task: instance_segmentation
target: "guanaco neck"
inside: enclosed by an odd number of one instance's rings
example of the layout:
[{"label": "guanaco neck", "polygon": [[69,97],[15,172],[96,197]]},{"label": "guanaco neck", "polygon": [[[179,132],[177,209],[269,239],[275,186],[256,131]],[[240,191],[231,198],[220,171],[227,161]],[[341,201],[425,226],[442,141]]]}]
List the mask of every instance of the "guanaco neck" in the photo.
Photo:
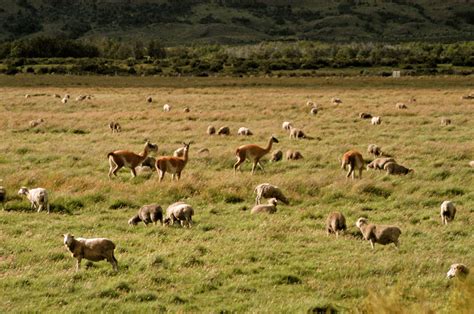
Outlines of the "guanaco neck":
[{"label": "guanaco neck", "polygon": [[189,148],[187,147],[185,147],[183,159],[184,163],[186,164],[188,160],[188,152]]},{"label": "guanaco neck", "polygon": [[145,146],[144,150],[140,153],[139,152],[139,156],[143,157],[141,158],[142,160],[146,159],[146,158],[148,155],[149,151],[148,146]]},{"label": "guanaco neck", "polygon": [[273,142],[273,137],[271,137],[268,143],[266,148],[264,149],[265,153],[267,153],[271,150]]}]

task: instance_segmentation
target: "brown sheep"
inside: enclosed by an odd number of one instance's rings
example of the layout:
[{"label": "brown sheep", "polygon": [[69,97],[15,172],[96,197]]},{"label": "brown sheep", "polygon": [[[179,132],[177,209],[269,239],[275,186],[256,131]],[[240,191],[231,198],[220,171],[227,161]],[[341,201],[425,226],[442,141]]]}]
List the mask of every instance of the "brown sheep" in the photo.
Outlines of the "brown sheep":
[{"label": "brown sheep", "polygon": [[338,236],[340,231],[345,231],[347,228],[346,224],[346,220],[344,216],[341,212],[331,212],[327,218],[326,223],[326,229],[328,237],[331,233],[335,233],[337,238]]}]

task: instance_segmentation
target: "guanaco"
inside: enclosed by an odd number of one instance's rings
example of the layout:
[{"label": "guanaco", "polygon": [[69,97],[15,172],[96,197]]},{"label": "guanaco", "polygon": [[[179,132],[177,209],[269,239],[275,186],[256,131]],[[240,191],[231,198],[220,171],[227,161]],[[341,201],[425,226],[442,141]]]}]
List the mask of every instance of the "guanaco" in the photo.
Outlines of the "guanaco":
[{"label": "guanaco", "polygon": [[172,179],[173,181],[176,175],[178,181],[180,179],[181,173],[188,161],[188,155],[189,147],[192,142],[187,143],[187,144],[183,142],[183,148],[184,152],[182,157],[169,156],[165,156],[161,157],[156,160],[155,167],[158,173],[159,177],[159,181],[161,182],[163,178],[165,173],[168,172],[172,175]]},{"label": "guanaco", "polygon": [[362,172],[365,163],[363,158],[361,154],[358,152],[354,150],[350,150],[343,155],[342,160],[341,169],[345,170],[347,165],[349,165],[349,170],[346,176],[347,178],[352,175],[352,179],[356,178],[355,177],[355,169],[358,169],[359,173],[359,179],[362,178]]},{"label": "guanaco", "polygon": [[235,174],[238,168],[240,171],[240,166],[247,158],[253,162],[252,171],[254,175],[257,164],[263,172],[264,169],[259,160],[265,155],[270,152],[273,143],[280,143],[273,135],[269,140],[266,148],[263,148],[255,144],[249,144],[241,146],[237,148],[235,154],[237,158],[237,162],[234,165],[234,172]]},{"label": "guanaco", "polygon": [[108,157],[110,167],[108,176],[112,179],[112,174],[116,176],[116,174],[121,168],[126,167],[131,169],[132,178],[136,176],[135,168],[141,164],[147,157],[150,152],[158,152],[158,146],[149,142],[147,139],[143,150],[141,153],[137,154],[128,150],[118,150],[111,152],[107,155]]}]

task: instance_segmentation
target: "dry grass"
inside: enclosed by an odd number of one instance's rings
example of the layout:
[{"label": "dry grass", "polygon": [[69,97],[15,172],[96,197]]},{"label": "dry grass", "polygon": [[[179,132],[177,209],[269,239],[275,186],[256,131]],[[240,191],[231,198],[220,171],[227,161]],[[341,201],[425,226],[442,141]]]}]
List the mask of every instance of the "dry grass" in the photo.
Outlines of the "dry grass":
[{"label": "dry grass", "polygon": [[[473,78],[347,79],[188,79],[69,77],[1,77],[0,122],[0,177],[9,194],[8,211],[0,213],[0,311],[86,311],[255,312],[303,312],[331,305],[339,310],[376,312],[377,304],[403,305],[412,310],[449,312],[450,305],[462,311],[471,305],[459,301],[464,292],[472,296],[472,289],[454,287],[446,281],[445,274],[452,262],[462,262],[473,266],[473,171],[467,163],[474,158],[474,103],[458,97],[471,92]],[[122,170],[113,181],[108,180],[107,152],[116,149],[141,150],[145,137],[159,145],[159,154],[170,154],[184,141],[193,140],[189,161],[179,182],[171,182],[169,174],[160,185],[156,175],[131,179],[128,171]],[[375,142],[402,164],[415,169],[415,173],[404,177],[389,177],[381,172],[363,172],[363,180],[347,181],[338,160],[347,149],[359,149],[367,159],[366,147]],[[74,273],[74,262],[62,245],[62,234],[67,232],[84,237],[107,236],[117,243],[117,257],[121,270],[116,275],[104,261],[89,269]],[[128,226],[127,221],[142,204],[156,202],[165,207],[176,200],[185,200],[195,207],[195,225],[192,229]],[[243,173],[233,176],[234,148],[245,143],[265,144],[272,133],[279,138],[278,150],[298,149],[305,160],[264,164],[267,172],[250,176],[250,162],[242,165]],[[367,216],[373,223],[396,224],[402,229],[401,248],[377,246],[373,252],[353,225],[359,216]],[[242,207],[251,208],[254,201],[253,188],[262,181],[279,185],[292,202],[290,206],[281,205],[275,215],[252,216]],[[51,193],[53,214],[29,212],[26,201],[17,197],[16,192],[21,185],[46,187]],[[343,211],[350,227],[347,234],[337,239],[325,235],[324,224],[327,214],[335,210]],[[443,227],[438,216],[440,203],[447,198],[453,200],[459,211],[453,223]],[[281,129],[281,121],[291,121],[315,139],[294,141]],[[69,92],[73,98],[80,94],[93,94],[93,101],[62,103],[50,94]],[[230,137],[206,136],[208,124],[218,127],[228,124],[232,133]],[[375,126],[357,117],[361,111],[382,116],[382,125]],[[305,105],[308,98],[321,105],[321,111],[313,117]],[[395,109],[396,102],[406,102],[412,95],[418,100],[403,111]],[[249,127],[256,134],[250,138],[235,135],[240,126]],[[112,134],[108,128],[110,120],[121,122],[123,133]],[[28,121],[40,118],[47,120],[43,125],[30,130]],[[452,118],[453,125],[441,127],[441,116]],[[341,97],[343,104],[336,106],[329,104],[332,96]],[[161,111],[164,102],[174,107],[168,114]],[[199,148],[209,148],[210,155],[197,155]],[[155,102],[148,104],[144,99],[151,94]],[[182,113],[183,107],[190,107],[191,113]],[[25,93],[38,96],[25,99]]]}]

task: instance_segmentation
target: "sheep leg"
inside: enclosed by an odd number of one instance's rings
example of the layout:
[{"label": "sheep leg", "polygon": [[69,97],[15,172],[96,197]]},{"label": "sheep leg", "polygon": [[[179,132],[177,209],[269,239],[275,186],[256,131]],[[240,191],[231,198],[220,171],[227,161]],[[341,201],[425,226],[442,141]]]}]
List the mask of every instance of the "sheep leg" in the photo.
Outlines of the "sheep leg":
[{"label": "sheep leg", "polygon": [[369,240],[369,241],[371,245],[372,249],[374,249],[374,244],[373,240]]},{"label": "sheep leg", "polygon": [[136,177],[136,172],[135,168],[131,168],[131,173],[132,177]]},{"label": "sheep leg", "polygon": [[256,197],[256,205],[259,205],[260,204],[261,196],[259,193]]},{"label": "sheep leg", "polygon": [[359,179],[363,178],[362,177],[362,170],[364,169],[360,168],[359,169]]},{"label": "sheep leg", "polygon": [[394,243],[397,249],[399,249],[400,245],[400,243],[398,239],[395,243],[394,241]]},{"label": "sheep leg", "polygon": [[47,207],[47,212],[49,215],[50,211],[50,205],[48,202]]},{"label": "sheep leg", "polygon": [[76,268],[76,272],[80,270],[80,266],[82,257],[78,256],[77,259]]},{"label": "sheep leg", "polygon": [[186,220],[187,222],[188,228],[191,228],[192,226],[192,222],[191,218],[187,218]]},{"label": "sheep leg", "polygon": [[113,252],[111,258],[109,258],[107,259],[109,263],[111,263],[114,270],[114,271],[118,271],[118,263],[116,259],[113,254]]},{"label": "sheep leg", "polygon": [[339,232],[340,231],[336,231],[335,234],[336,234],[336,238],[338,238]]},{"label": "sheep leg", "polygon": [[185,227],[185,220],[181,220],[180,223],[183,228]]}]

